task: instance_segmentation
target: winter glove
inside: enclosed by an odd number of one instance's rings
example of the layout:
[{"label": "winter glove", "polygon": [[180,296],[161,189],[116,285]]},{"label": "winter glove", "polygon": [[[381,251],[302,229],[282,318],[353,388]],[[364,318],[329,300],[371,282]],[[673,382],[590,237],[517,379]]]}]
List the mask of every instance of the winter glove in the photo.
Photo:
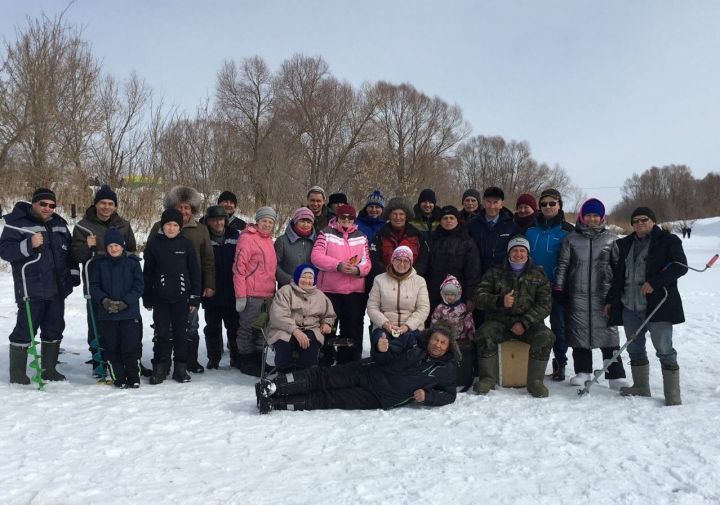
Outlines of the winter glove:
[{"label": "winter glove", "polygon": [[114,301],[106,297],[102,299],[101,303],[107,312],[112,314],[117,312]]},{"label": "winter glove", "polygon": [[120,312],[127,309],[129,305],[125,302],[121,300],[113,302],[115,309],[116,312]]},{"label": "winter glove", "polygon": [[236,298],[236,310],[239,314],[240,313],[244,311],[247,304],[247,298]]}]

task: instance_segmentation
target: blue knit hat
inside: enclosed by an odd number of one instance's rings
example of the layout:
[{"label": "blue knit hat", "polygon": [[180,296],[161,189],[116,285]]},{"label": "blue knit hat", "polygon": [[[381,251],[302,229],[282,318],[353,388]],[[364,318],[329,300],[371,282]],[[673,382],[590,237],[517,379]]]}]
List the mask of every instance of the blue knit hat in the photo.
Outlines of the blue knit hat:
[{"label": "blue knit hat", "polygon": [[365,206],[366,207],[369,205],[376,205],[384,209],[385,207],[385,201],[383,196],[380,190],[375,190],[369,195],[368,195]]},{"label": "blue knit hat", "polygon": [[114,226],[109,228],[104,237],[103,241],[106,248],[111,244],[117,244],[124,248],[125,248],[125,241],[122,235],[118,229]]},{"label": "blue knit hat", "polygon": [[314,287],[317,283],[318,271],[316,267],[310,264],[305,263],[298,266],[295,270],[293,275],[293,279],[296,285],[299,285],[300,278],[305,271],[310,270],[314,273],[313,283]]},{"label": "blue knit hat", "polygon": [[599,200],[595,198],[590,198],[583,204],[580,211],[580,215],[584,218],[585,215],[590,214],[596,214],[604,219],[605,215],[605,207],[603,203]]}]

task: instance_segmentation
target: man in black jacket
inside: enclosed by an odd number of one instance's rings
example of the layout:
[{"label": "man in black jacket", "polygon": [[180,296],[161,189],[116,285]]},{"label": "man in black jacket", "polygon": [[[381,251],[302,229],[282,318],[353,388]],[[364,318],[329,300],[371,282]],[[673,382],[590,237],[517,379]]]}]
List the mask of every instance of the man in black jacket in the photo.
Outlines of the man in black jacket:
[{"label": "man in black jacket", "polygon": [[646,341],[645,335],[648,328],[662,368],[664,390],[666,405],[680,405],[681,401],[677,355],[672,343],[672,325],[684,322],[682,302],[677,287],[677,279],[687,273],[687,268],[678,264],[687,264],[681,240],[676,236],[660,229],[656,224],[655,214],[649,207],[639,207],[633,211],[631,218],[633,233],[617,241],[620,253],[619,260],[613,275],[613,282],[606,298],[605,312],[609,319],[609,325],[624,325],[626,336],[634,333],[659,304],[667,291],[667,299],[653,316],[647,325],[628,346],[634,385],[620,389],[623,396],[650,396],[649,379],[649,363],[645,347]]},{"label": "man in black jacket", "polygon": [[387,338],[381,338],[371,352],[372,359],[368,362],[355,362],[345,365],[328,368],[314,367],[292,374],[278,376],[274,381],[261,381],[256,386],[258,405],[261,415],[273,410],[360,409],[391,409],[413,402],[426,405],[441,406],[454,402],[456,395],[456,374],[459,352],[455,340],[454,329],[448,325],[438,323],[422,334],[408,332],[389,343]]}]

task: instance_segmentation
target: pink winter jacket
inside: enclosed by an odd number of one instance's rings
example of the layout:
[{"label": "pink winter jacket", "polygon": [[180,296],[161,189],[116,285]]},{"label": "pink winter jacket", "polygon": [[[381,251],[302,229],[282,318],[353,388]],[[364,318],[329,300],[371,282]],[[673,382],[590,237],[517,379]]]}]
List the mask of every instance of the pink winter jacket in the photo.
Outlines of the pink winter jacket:
[{"label": "pink winter jacket", "polygon": [[233,281],[236,298],[268,298],[273,296],[275,292],[275,281],[277,261],[272,236],[260,233],[256,225],[250,223],[241,233],[236,248],[233,269]]},{"label": "pink winter jacket", "polygon": [[[316,240],[311,255],[311,262],[320,270],[317,286],[322,292],[339,294],[360,293],[365,292],[365,282],[364,278],[370,272],[371,266],[367,237],[354,224],[345,231],[333,218],[328,226],[323,229]],[[342,262],[350,262],[359,268],[359,274],[351,275],[337,271],[338,265]]]}]

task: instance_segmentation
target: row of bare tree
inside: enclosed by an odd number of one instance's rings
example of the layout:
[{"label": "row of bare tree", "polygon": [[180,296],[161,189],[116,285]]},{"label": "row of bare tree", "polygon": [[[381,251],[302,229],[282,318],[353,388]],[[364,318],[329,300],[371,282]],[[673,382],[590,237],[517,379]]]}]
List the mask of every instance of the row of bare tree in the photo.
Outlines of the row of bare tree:
[{"label": "row of bare tree", "polygon": [[720,173],[714,172],[708,173],[703,179],[696,179],[687,165],[670,165],[661,167],[652,167],[641,174],[636,174],[626,180],[622,189],[623,199],[613,210],[613,215],[619,219],[626,220],[637,206],[648,206],[654,211],[658,220],[662,222],[671,221],[687,221],[704,217],[720,215]]},{"label": "row of bare tree", "polygon": [[153,218],[160,194],[175,184],[193,185],[210,200],[224,188],[237,192],[242,210],[249,213],[259,205],[274,205],[285,215],[304,201],[306,188],[318,184],[330,191],[342,191],[359,204],[370,191],[379,188],[388,196],[401,195],[413,198],[424,187],[433,187],[443,202],[457,203],[464,189],[501,185],[510,199],[525,191],[537,192],[550,185],[567,192],[573,189],[565,170],[533,160],[528,142],[507,141],[500,137],[469,136],[470,128],[459,107],[427,95],[408,84],[366,83],[358,88],[333,76],[323,58],[295,54],[274,71],[258,56],[238,62],[226,61],[218,72],[214,98],[203,101],[191,115],[167,106],[137,74],[121,80],[106,74],[81,32],[60,17],[31,19],[14,40],[5,43],[0,72],[0,176],[6,182],[0,190],[1,203],[28,194],[34,186],[50,185],[67,201],[88,202],[92,186],[102,182],[121,189],[123,213],[132,219]]}]

